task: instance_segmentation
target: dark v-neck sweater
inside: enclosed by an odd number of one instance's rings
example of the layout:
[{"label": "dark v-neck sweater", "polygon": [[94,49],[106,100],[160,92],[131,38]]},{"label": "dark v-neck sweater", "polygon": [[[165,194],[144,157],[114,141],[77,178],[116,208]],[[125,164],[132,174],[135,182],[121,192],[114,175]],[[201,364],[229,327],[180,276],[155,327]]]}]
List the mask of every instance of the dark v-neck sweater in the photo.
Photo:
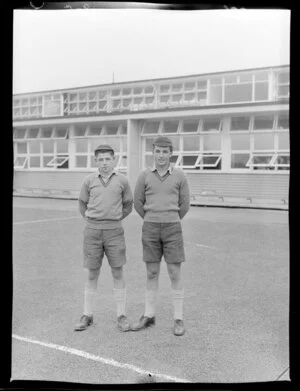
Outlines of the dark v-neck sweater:
[{"label": "dark v-neck sweater", "polygon": [[188,183],[185,175],[181,169],[173,168],[162,177],[158,174],[157,170],[146,169],[139,176],[135,187],[134,198],[134,206],[136,211],[145,221],[158,222],[176,222],[181,220],[187,212],[190,204],[190,196]]}]

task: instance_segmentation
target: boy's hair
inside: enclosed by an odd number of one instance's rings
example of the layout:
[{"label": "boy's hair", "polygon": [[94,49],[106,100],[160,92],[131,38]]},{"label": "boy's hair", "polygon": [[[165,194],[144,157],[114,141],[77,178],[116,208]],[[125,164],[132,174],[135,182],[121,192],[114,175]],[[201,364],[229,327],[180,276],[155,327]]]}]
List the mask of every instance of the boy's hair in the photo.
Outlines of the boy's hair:
[{"label": "boy's hair", "polygon": [[154,142],[153,145],[153,150],[154,150],[156,146],[158,147],[169,148],[170,152],[173,152],[173,146],[171,145],[165,146],[156,145]]}]

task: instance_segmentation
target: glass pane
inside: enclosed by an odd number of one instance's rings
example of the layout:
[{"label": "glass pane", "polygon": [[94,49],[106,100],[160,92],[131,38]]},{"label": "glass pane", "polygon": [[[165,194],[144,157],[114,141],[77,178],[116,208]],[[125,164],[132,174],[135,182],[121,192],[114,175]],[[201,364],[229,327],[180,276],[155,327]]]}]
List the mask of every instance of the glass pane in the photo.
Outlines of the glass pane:
[{"label": "glass pane", "polygon": [[197,132],[199,123],[199,120],[192,121],[192,120],[185,120],[183,121],[182,132]]},{"label": "glass pane", "polygon": [[26,129],[15,129],[14,132],[14,138],[19,139],[21,139],[25,137],[25,135]]},{"label": "glass pane", "polygon": [[267,100],[268,98],[268,83],[256,83],[255,86],[255,101],[262,100]]},{"label": "glass pane", "polygon": [[37,141],[34,140],[29,142],[29,150],[31,154],[36,153],[40,153],[40,143],[41,142]]},{"label": "glass pane", "polygon": [[123,95],[127,95],[131,94],[131,88],[123,88],[122,93]]},{"label": "glass pane", "polygon": [[90,139],[89,141],[91,145],[91,152],[95,153],[94,152],[94,151],[98,146],[102,144],[106,144],[105,140],[103,139],[105,138],[92,138],[94,139]]},{"label": "glass pane", "polygon": [[289,129],[289,117],[290,116],[282,114],[284,115],[279,115],[277,124],[277,128],[280,129]]},{"label": "glass pane", "polygon": [[253,128],[254,130],[258,130],[273,129],[274,116],[255,116],[254,119],[254,123]]},{"label": "glass pane", "polygon": [[112,103],[113,108],[118,108],[119,104],[120,106],[121,100],[119,99],[115,99],[117,100],[113,100]]},{"label": "glass pane", "polygon": [[197,160],[198,156],[199,155],[184,155],[186,156],[182,156],[182,165],[185,166],[194,166]]},{"label": "glass pane", "polygon": [[287,133],[283,134],[279,134],[278,137],[278,149],[281,150],[288,150],[290,149],[290,145],[289,134],[285,134]]},{"label": "glass pane", "polygon": [[66,139],[56,140],[57,146],[57,153],[68,153],[68,140]]},{"label": "glass pane", "polygon": [[225,84],[236,83],[237,83],[237,75],[227,75],[229,76],[225,76]]},{"label": "glass pane", "polygon": [[136,97],[134,98],[133,99],[133,103],[136,104],[142,104],[143,103],[143,99],[145,98],[141,97]]},{"label": "glass pane", "polygon": [[276,164],[283,165],[281,164],[285,165],[289,165],[290,163],[290,156],[284,155],[278,155],[274,163]]},{"label": "glass pane", "polygon": [[250,156],[249,154],[232,154],[231,157],[231,168],[249,168],[245,166],[248,161]]},{"label": "glass pane", "polygon": [[47,167],[47,164],[53,159],[53,155],[49,156],[44,156],[43,159],[43,167]]},{"label": "glass pane", "polygon": [[274,135],[272,134],[256,134],[254,137],[254,149],[257,150],[265,150],[265,149],[269,150],[273,150],[274,148]]},{"label": "glass pane", "polygon": [[170,89],[170,85],[161,85],[160,88],[160,92],[165,93],[163,92],[168,92]]},{"label": "glass pane", "polygon": [[38,156],[34,156],[36,157],[30,157],[30,167],[33,168],[40,167],[40,157]]},{"label": "glass pane", "polygon": [[76,152],[82,153],[86,153],[88,148],[87,140],[85,139],[77,139],[79,140],[75,140],[75,148]]},{"label": "glass pane", "polygon": [[199,136],[185,136],[183,139],[183,150],[186,151],[198,151],[200,147],[200,142],[199,144],[200,138]]},{"label": "glass pane", "polygon": [[161,101],[159,102],[166,103],[169,101],[170,97],[170,95],[165,95],[167,96],[160,96],[159,100]]},{"label": "glass pane", "polygon": [[53,153],[54,151],[54,141],[50,140],[44,140],[46,141],[42,141],[43,149],[43,153]]},{"label": "glass pane", "polygon": [[24,162],[26,158],[27,157],[17,157],[15,160],[14,166],[23,166]]},{"label": "glass pane", "polygon": [[218,104],[222,103],[222,86],[211,86],[210,89],[210,104]]},{"label": "glass pane", "polygon": [[201,162],[200,163],[204,165],[212,165],[216,164],[216,163],[219,158],[219,156],[213,156],[205,155],[201,158]]},{"label": "glass pane", "polygon": [[120,95],[120,89],[114,89],[111,91],[112,95],[112,96],[116,96]]},{"label": "glass pane", "polygon": [[146,104],[150,104],[154,102],[154,97],[148,96],[150,97],[145,97],[145,102]]},{"label": "glass pane", "polygon": [[87,166],[87,156],[76,156],[75,163],[76,167],[81,168],[86,168]]},{"label": "glass pane", "polygon": [[112,125],[107,125],[106,128],[106,134],[111,135],[117,134],[118,130],[119,124],[116,124]]},{"label": "glass pane", "polygon": [[132,101],[132,99],[123,99],[122,102],[123,107],[128,107]]},{"label": "glass pane", "polygon": [[173,84],[172,87],[172,91],[181,91],[183,86],[182,84]]},{"label": "glass pane", "polygon": [[99,100],[100,99],[102,99],[106,97],[107,92],[104,90],[100,91],[98,91]]},{"label": "glass pane", "polygon": [[25,142],[23,143],[16,143],[17,147],[17,153],[20,154],[26,154],[27,152],[27,143]]},{"label": "glass pane", "polygon": [[248,102],[252,101],[252,84],[248,83],[250,84],[230,85],[225,85],[225,103],[238,102],[244,102],[248,101]]},{"label": "glass pane", "polygon": [[41,131],[41,138],[51,138],[52,132],[52,128],[42,128]]},{"label": "glass pane", "polygon": [[240,82],[252,82],[252,73],[247,73],[249,74],[243,74],[239,75],[239,78]]},{"label": "glass pane", "polygon": [[179,121],[163,121],[163,126],[161,132],[164,133],[176,133],[178,129],[178,127]]},{"label": "glass pane", "polygon": [[184,89],[187,90],[193,90],[195,87],[195,82],[186,82],[184,85]]},{"label": "glass pane", "polygon": [[182,98],[183,95],[181,94],[176,94],[171,96],[173,97],[171,98],[172,102],[179,102]]},{"label": "glass pane", "polygon": [[99,124],[94,124],[96,125],[91,125],[89,126],[88,135],[91,136],[99,136],[101,132],[102,128],[103,127]]},{"label": "glass pane", "polygon": [[189,101],[191,101],[195,99],[196,95],[195,93],[188,93],[184,94],[184,100]]},{"label": "glass pane", "polygon": [[177,162],[178,156],[179,155],[174,154],[176,155],[172,155],[170,158],[170,163],[175,164]]},{"label": "glass pane", "polygon": [[206,150],[220,150],[221,148],[221,139],[219,135],[207,135],[203,136],[203,149]]},{"label": "glass pane", "polygon": [[255,73],[255,81],[268,81],[268,72],[266,71],[262,72],[259,72]]},{"label": "glass pane", "polygon": [[246,134],[247,135],[231,135],[231,149],[234,150],[245,150],[250,149],[250,135]]},{"label": "glass pane", "polygon": [[216,78],[211,78],[210,80],[210,84],[213,85],[218,85],[222,84],[222,78],[220,77],[214,77]]},{"label": "glass pane", "polygon": [[250,117],[232,117],[231,120],[231,126],[230,130],[234,131],[237,130],[248,130],[249,128],[250,121]]},{"label": "glass pane", "polygon": [[145,93],[153,93],[153,87],[152,86],[149,86],[145,87]]},{"label": "glass pane", "polygon": [[153,147],[153,143],[155,139],[156,138],[147,138],[149,137],[146,138],[145,149],[148,153],[149,152],[151,151],[152,153]]},{"label": "glass pane", "polygon": [[179,145],[180,137],[178,136],[169,136],[171,137],[167,137],[171,140],[173,146],[173,150],[175,151],[179,151]]},{"label": "glass pane", "polygon": [[279,86],[278,89],[278,96],[287,97],[289,96],[289,88],[290,90],[289,86]]},{"label": "glass pane", "polygon": [[197,84],[197,88],[200,89],[206,89],[207,87],[207,80],[201,80],[203,81],[198,81]]},{"label": "glass pane", "polygon": [[219,131],[220,125],[221,120],[219,118],[217,119],[205,119],[203,120],[202,131]]},{"label": "glass pane", "polygon": [[289,73],[287,72],[282,72],[284,73],[279,73],[278,76],[278,82],[281,83],[289,83],[290,81]]},{"label": "glass pane", "polygon": [[160,122],[145,122],[144,128],[143,131],[144,134],[158,133],[159,127]]},{"label": "glass pane", "polygon": [[272,158],[272,156],[253,156],[252,161],[249,163],[254,164],[261,164],[268,165],[270,162]]},{"label": "glass pane", "polygon": [[37,138],[39,130],[39,128],[30,128],[32,129],[28,129],[27,136],[27,138]]},{"label": "glass pane", "polygon": [[68,135],[67,134],[68,129],[66,128],[56,128],[55,132],[55,136],[60,138],[64,138]]},{"label": "glass pane", "polygon": [[118,134],[122,135],[127,134],[127,125],[126,124],[122,124],[119,132],[121,132]]},{"label": "glass pane", "polygon": [[133,89],[133,93],[136,94],[141,94],[142,92],[142,88],[140,87],[136,87]]},{"label": "glass pane", "polygon": [[151,155],[145,155],[145,167],[148,168],[152,168],[153,166],[153,156]]},{"label": "glass pane", "polygon": [[74,135],[77,137],[84,136],[86,129],[86,125],[76,125],[74,131]]}]

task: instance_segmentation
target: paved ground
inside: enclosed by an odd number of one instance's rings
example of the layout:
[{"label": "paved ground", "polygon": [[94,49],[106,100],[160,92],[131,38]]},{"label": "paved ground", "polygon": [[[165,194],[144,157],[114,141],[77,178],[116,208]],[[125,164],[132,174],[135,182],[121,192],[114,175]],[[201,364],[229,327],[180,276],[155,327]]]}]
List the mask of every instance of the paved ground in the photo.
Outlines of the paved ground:
[{"label": "paved ground", "polygon": [[[14,203],[13,270],[14,276],[13,315],[12,380],[49,380],[82,383],[135,383],[150,376],[160,382],[182,381],[199,382],[256,382],[288,379],[289,355],[288,347],[289,285],[288,213],[283,211],[192,207],[183,224],[187,261],[183,267],[185,286],[185,321],[187,332],[182,338],[172,335],[172,307],[170,295],[170,286],[164,262],[162,267],[157,309],[157,323],[155,327],[138,333],[120,333],[115,327],[115,306],[110,268],[105,260],[100,277],[95,312],[95,324],[85,332],[75,333],[72,329],[82,313],[84,280],[82,265],[82,231],[85,223],[78,215],[76,201],[21,198],[15,197]],[[141,220],[134,212],[124,221],[128,260],[125,272],[128,290],[128,318],[135,322],[142,314],[144,306],[145,272],[141,257]]]}]

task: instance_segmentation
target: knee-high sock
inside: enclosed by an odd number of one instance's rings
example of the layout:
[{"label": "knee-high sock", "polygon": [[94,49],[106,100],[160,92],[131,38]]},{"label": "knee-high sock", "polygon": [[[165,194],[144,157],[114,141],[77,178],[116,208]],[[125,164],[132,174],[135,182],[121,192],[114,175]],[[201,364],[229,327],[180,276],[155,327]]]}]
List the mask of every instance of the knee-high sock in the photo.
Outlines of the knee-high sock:
[{"label": "knee-high sock", "polygon": [[179,319],[183,320],[183,309],[184,293],[184,289],[177,290],[173,289],[172,290],[172,298],[174,310],[174,319]]},{"label": "knee-high sock", "polygon": [[126,297],[127,295],[126,288],[114,288],[114,295],[117,306],[117,317],[121,316],[122,315],[126,315]]},{"label": "knee-high sock", "polygon": [[150,290],[146,289],[145,298],[145,311],[144,315],[148,317],[152,317],[155,315],[156,299],[157,294],[157,290]]},{"label": "knee-high sock", "polygon": [[91,316],[93,313],[95,297],[96,297],[96,289],[86,287],[84,291],[84,309],[83,313],[86,315]]}]

